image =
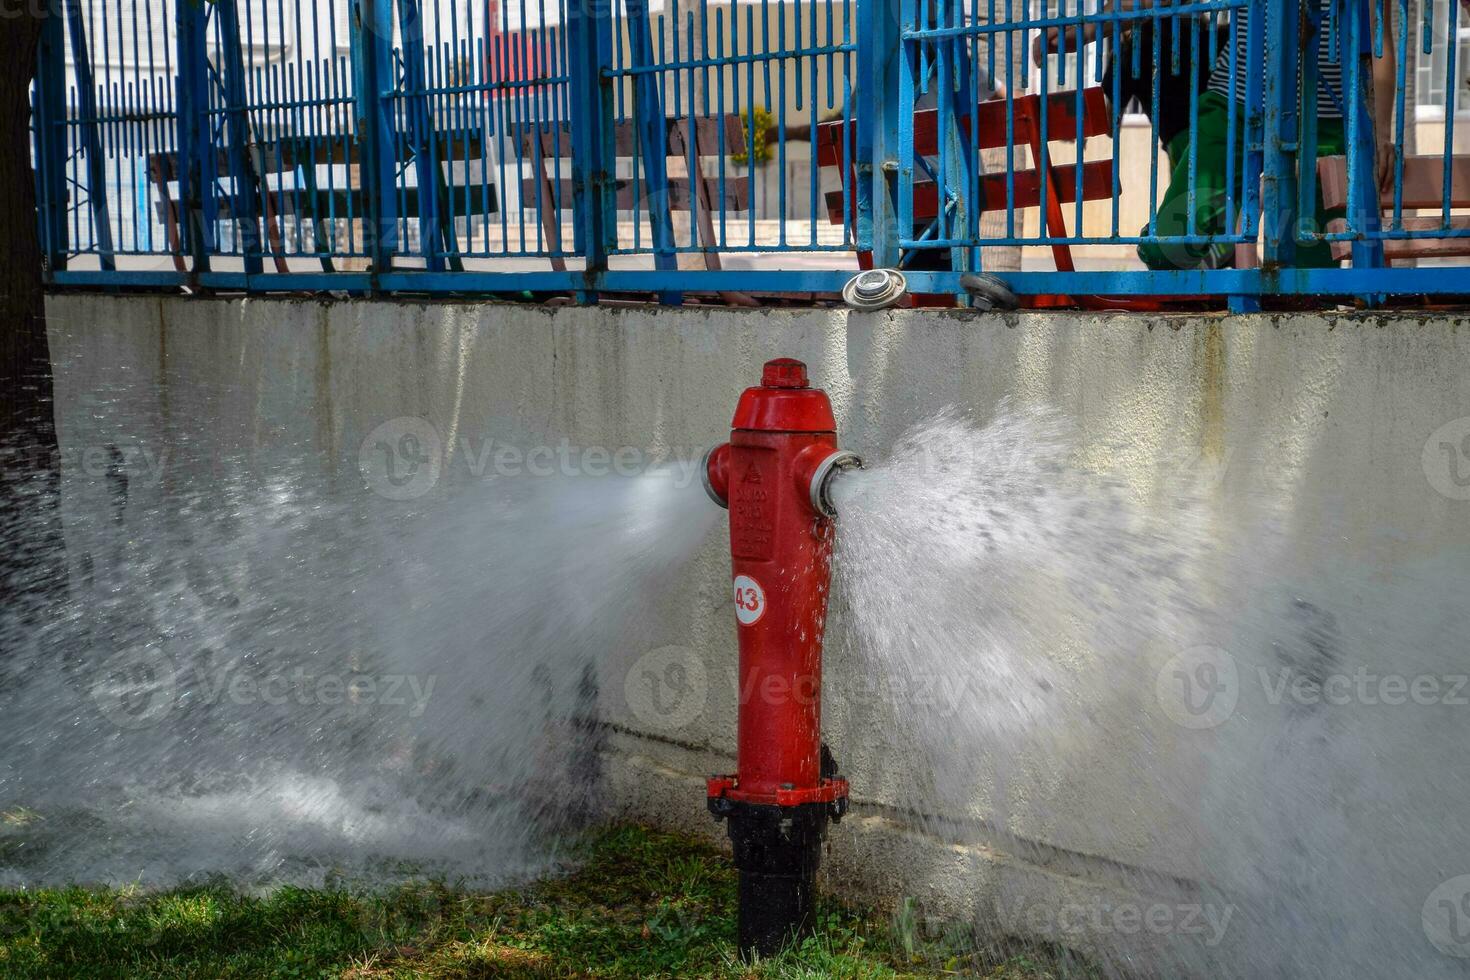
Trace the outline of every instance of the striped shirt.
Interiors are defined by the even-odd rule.
[[[1317,106],[1319,119],[1339,119],[1343,116],[1340,104],[1343,99],[1342,72],[1336,53],[1330,43],[1325,18],[1318,28],[1318,69]],[[1247,88],[1247,18],[1241,10],[1234,17],[1233,49],[1234,53],[1235,100],[1245,102]],[[1232,45],[1225,45],[1220,48],[1209,82],[1209,90],[1230,99]],[[1319,10],[1326,4],[1319,0]],[[1253,10],[1264,9],[1258,5]]]

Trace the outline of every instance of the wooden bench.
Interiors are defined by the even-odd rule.
[[[723,177],[705,175],[702,160],[739,153],[747,147],[742,121],[738,114],[696,117],[691,131],[689,118],[666,119],[667,158],[683,160],[692,170],[684,176],[668,176],[668,209],[692,212],[706,269],[721,269],[714,214],[749,211],[753,203],[750,175],[736,172],[728,166]],[[522,207],[537,209],[554,271],[565,271],[560,212],[572,210],[573,196],[571,180],[559,174],[559,163],[571,160],[572,147],[569,124],[559,123],[554,126],[526,125],[519,142],[533,173],[522,180]],[[640,174],[639,179],[615,177],[616,209],[633,212],[647,207],[647,183]],[[613,128],[616,158],[631,158],[641,151],[638,132],[633,121],[621,121]]]
[[[1083,150],[1079,143],[1076,159],[1060,163],[1052,153],[1046,157],[1044,198],[1040,165],[1044,142],[1073,141],[1111,134],[1111,123],[1103,90],[1099,86],[1083,89],[1080,135],[1076,91],[1049,93],[1043,134],[1040,95],[1021,96],[1012,100],[1011,125],[1015,144],[1031,148],[1033,168],[1015,172],[1011,200],[1007,199],[1007,177],[1004,172],[982,175],[979,180],[980,201],[970,202],[974,212],[1044,207],[1044,228],[1052,238],[1068,237],[1062,205],[1114,197],[1114,172],[1111,158],[1082,162],[1080,178],[1076,166]],[[846,121],[840,120],[818,125],[818,166],[839,168],[844,189],[829,192],[826,199],[831,223],[856,225],[856,157]],[[1007,146],[1007,104],[1005,98],[979,102],[972,123],[961,123],[965,145],[985,150]],[[914,155],[938,156],[941,129],[936,108],[917,111],[914,123]],[[939,214],[939,192],[934,180],[915,180],[912,211],[915,222],[932,222]],[[1060,271],[1076,270],[1068,244],[1051,245],[1056,267]],[[872,268],[872,253],[859,252],[859,264],[862,269]],[[970,125],[978,125],[978,133],[971,139]]]
[[[366,204],[359,188],[353,186],[352,168],[358,164],[357,146],[350,139],[323,137],[292,137],[249,146],[250,178],[254,180],[272,258],[278,272],[288,272],[284,217],[295,217],[299,234],[303,219],[312,222],[312,252],[318,256],[324,271],[335,271],[331,254],[333,242],[324,222],[334,219],[361,220],[366,217]],[[172,154],[158,154],[150,159],[150,168],[159,197],[158,210],[169,215],[164,221],[177,268],[183,269],[183,257],[178,246],[177,208],[170,194],[170,183],[177,180],[177,156]],[[234,214],[234,203],[229,193],[217,196],[216,205],[218,217],[229,220]],[[229,180],[229,156],[221,150],[216,157],[215,178]],[[339,180],[331,177],[321,181],[320,167],[345,167],[346,171]]]
[[[1423,155],[1404,157],[1402,189],[1403,228],[1407,231],[1428,232],[1444,228],[1443,214],[1409,215],[1410,210],[1431,209],[1441,213],[1444,206],[1444,156]],[[1470,256],[1470,238],[1425,237],[1412,239],[1385,239],[1383,243],[1385,261],[1425,258]],[[1348,207],[1347,161],[1344,156],[1329,156],[1318,159],[1318,177],[1324,206],[1329,210]],[[1449,207],[1470,209],[1470,156],[1450,157],[1451,181]],[[1345,240],[1330,241],[1333,258],[1340,261],[1351,258],[1353,242]],[[1387,226],[1392,217],[1394,193],[1391,188],[1379,194],[1379,204],[1384,209],[1383,226]],[[1458,231],[1470,230],[1470,214],[1452,215],[1449,219],[1449,228]],[[1346,218],[1329,220],[1326,232],[1343,233],[1350,229]],[[1369,171],[1363,179],[1374,179]]]
[[[369,216],[367,202],[356,175],[361,163],[360,147],[351,136],[292,136],[249,145],[250,172],[261,206],[269,249],[278,272],[287,272],[283,217],[296,218],[298,231],[303,221],[311,222],[312,251],[304,254],[316,257],[326,272],[334,271],[327,222],[340,219],[363,221]],[[459,268],[453,220],[499,213],[495,184],[489,180],[483,141],[478,133],[436,133],[432,151],[439,166],[436,187],[440,228],[435,231],[452,267]],[[155,213],[165,229],[176,269],[185,270],[178,205],[174,192],[179,180],[177,153],[155,153],[148,157],[149,176],[156,192]],[[422,217],[420,187],[407,181],[417,177],[409,140],[401,135],[398,156],[402,176],[394,194],[400,219]],[[217,214],[223,219],[233,218],[234,204],[231,194],[216,195]],[[228,153],[216,151],[215,179],[230,180]],[[477,163],[481,171],[477,178],[471,172]],[[335,167],[345,171],[339,177],[334,175]],[[451,179],[443,174],[447,163]]]

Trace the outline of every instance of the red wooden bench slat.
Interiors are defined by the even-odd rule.
[[[328,137],[285,137],[251,144],[252,163],[260,171],[268,173],[284,172],[299,166],[357,164],[361,162],[360,146],[351,134]],[[439,132],[434,135],[434,154],[439,162],[444,163],[483,159],[485,141],[477,134]],[[178,180],[178,155],[174,152],[161,152],[148,155],[149,163],[169,181]],[[216,152],[216,176],[225,177],[229,174],[228,153],[221,149]],[[399,137],[405,157],[407,145],[406,137]]]
[[[742,152],[746,145],[742,121],[738,114],[728,113],[720,116],[695,116],[697,136],[702,156],[720,156],[722,134],[724,156]],[[553,126],[526,128],[520,139],[522,151],[528,154],[535,153],[534,141],[539,133],[542,155],[570,158],[572,145],[569,123],[560,123]],[[688,118],[667,118],[666,139],[669,156],[688,156]],[[623,120],[614,125],[615,153],[619,156],[632,156],[636,151],[641,152],[637,127],[632,120]]]
[[[1444,205],[1444,157],[1435,155],[1415,155],[1404,158],[1401,201],[1404,211],[1418,209],[1442,209]],[[1387,260],[1470,256],[1470,238],[1446,238],[1426,237],[1417,239],[1383,240],[1384,255]],[[1318,174],[1324,206],[1330,209],[1346,207],[1348,198],[1346,157],[1330,156],[1318,159]],[[1470,208],[1470,156],[1452,156],[1451,162],[1450,208]],[[1421,216],[1404,215],[1402,219],[1405,231],[1431,232],[1442,228],[1442,214]],[[1391,216],[1394,198],[1393,188],[1379,192],[1379,203],[1384,212],[1383,223],[1386,228]],[[1351,258],[1353,242],[1348,241],[1330,242],[1333,258],[1340,261]],[[1470,229],[1470,215],[1451,215],[1450,226],[1456,230]],[[1329,233],[1342,233],[1349,229],[1345,219],[1335,219],[1328,222]]]
[[[855,162],[853,159],[845,159],[843,149],[843,136],[848,130],[848,120],[844,119],[818,124],[816,128],[817,162],[819,167],[842,166]]]
[[[1083,168],[1082,197],[1084,201],[1111,198],[1113,191],[1113,168],[1111,158],[1085,162]],[[1014,209],[1038,207],[1041,203],[1041,184],[1038,170],[1031,169],[1015,173]],[[976,206],[982,212],[1006,209],[1007,203],[1006,174],[996,173],[981,177],[982,204]],[[930,221],[937,215],[937,186],[931,181],[915,183],[913,201],[914,218],[918,221]],[[1060,203],[1074,203],[1077,199],[1077,184],[1073,166],[1053,167],[1053,181]],[[838,190],[827,192],[826,201],[831,224],[843,224],[845,219],[843,191]]]
[[[1470,238],[1431,238],[1383,240],[1385,258],[1389,260],[1438,257],[1461,257],[1470,255]],[[1411,231],[1439,231],[1442,227],[1441,215],[1428,216],[1404,216],[1403,229]],[[1339,240],[1330,243],[1334,260],[1351,259],[1353,242]],[[1457,231],[1470,230],[1470,215],[1451,215],[1450,228]],[[1345,219],[1335,219],[1328,222],[1328,233],[1341,233],[1349,230]]]
[[[1046,132],[1053,141],[1074,141],[1078,138],[1077,117],[1077,92],[1049,93],[1047,101]],[[978,145],[979,149],[996,149],[1007,145],[1007,102],[1003,98],[981,102],[977,106],[976,117],[979,123]],[[1082,139],[1111,133],[1111,126],[1103,89],[1098,86],[1082,89]],[[1040,127],[1040,95],[1027,95],[1014,99],[1010,117],[1015,143],[1021,144],[1031,140],[1033,124]],[[847,129],[847,120],[838,120],[818,125],[818,162],[820,166],[838,166],[844,164],[842,138]],[[915,112],[914,129],[915,153],[929,157],[938,153],[938,109],[926,109]],[[961,128],[968,142],[969,129],[966,124]]]
[[[1050,140],[1075,141],[1079,135],[1076,112],[1078,99],[1075,92],[1050,93],[1047,102],[1046,132]],[[1006,129],[1007,112],[1005,100],[997,99],[979,103],[976,115],[979,122],[978,146],[981,150],[1007,146]],[[1098,86],[1082,90],[1082,130],[1080,134],[1083,139],[1110,133],[1103,90]],[[1039,94],[1016,98],[1012,119],[1015,142],[1024,142],[1031,137],[1030,124],[1041,125]],[[937,110],[926,110],[915,117],[914,138],[916,153],[933,156],[939,152],[938,141]],[[969,128],[962,125],[961,130],[969,142]]]
[[[1404,209],[1439,208],[1443,207],[1443,185],[1444,157],[1435,155],[1416,155],[1404,157],[1402,204]],[[1347,207],[1347,171],[1346,158],[1342,156],[1329,156],[1318,159],[1318,172],[1324,206],[1329,209]],[[1470,156],[1453,156],[1451,160],[1451,207],[1470,207]],[[1380,192],[1380,204],[1386,211],[1393,207],[1393,192],[1391,188],[1385,192]]]
[[[534,176],[522,179],[522,199],[525,204],[547,208],[558,202],[562,210],[570,210],[572,205],[572,183],[568,178],[545,184]],[[709,178],[711,210],[749,211],[751,197],[748,177],[726,177],[722,202],[719,193],[719,185],[717,179]],[[669,193],[668,208],[677,211],[689,211],[691,206],[690,183],[688,177],[672,177],[668,179]],[[616,204],[619,209],[632,211],[635,207],[635,187],[632,179],[619,179],[616,183]],[[647,208],[648,188],[645,182],[639,181],[636,188],[638,196],[637,208]],[[554,201],[546,201],[545,197],[553,185],[556,189]]]

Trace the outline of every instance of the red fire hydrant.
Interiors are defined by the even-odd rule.
[[[739,641],[739,696],[737,773],[708,780],[708,808],[718,818],[727,818],[739,879],[739,946],[743,956],[772,954],[812,923],[815,874],[828,821],[840,819],[847,809],[848,789],[820,736],[821,654],[827,607],[834,511],[829,488],[837,473],[862,465],[856,455],[838,448],[833,413],[825,392],[809,387],[804,363],[783,357],[765,364],[760,386],[746,389],[737,404],[730,441],[709,451],[702,472],[711,498],[729,509],[734,601]]]

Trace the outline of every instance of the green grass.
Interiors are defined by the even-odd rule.
[[[360,980],[406,977],[666,977],[875,978],[958,975],[1010,980],[1095,975],[1091,969],[1061,949],[984,946],[921,934],[909,904],[892,916],[824,899],[817,933],[780,957],[749,967],[738,962],[734,946],[734,874],[727,857],[705,842],[628,825],[600,833],[581,846],[576,872],[497,893],[475,893],[431,882],[379,893],[283,888],[264,898],[246,897],[222,884],[157,893],[79,888],[0,892],[0,977],[338,977]]]

